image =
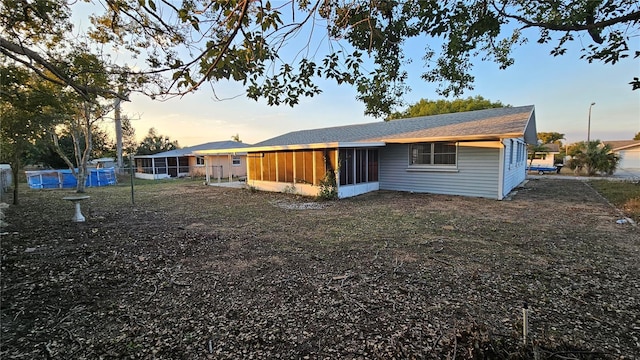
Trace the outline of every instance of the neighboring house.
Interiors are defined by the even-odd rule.
[[[102,158],[101,158],[90,160],[88,165],[91,167],[100,168],[111,168],[116,166],[115,159],[113,158],[108,157],[104,157]]]
[[[538,166],[539,167],[553,167],[555,164],[555,157],[560,154],[560,149],[558,144],[544,144],[545,152],[537,152],[534,157],[530,164],[534,167]]]
[[[136,170],[135,174],[136,178],[149,179],[157,179],[193,176],[207,176],[207,182],[209,176],[220,179],[221,178],[245,177],[247,168],[246,161],[246,153],[241,150],[249,145],[233,141],[218,141],[197,145],[150,155],[134,155]],[[205,156],[195,154],[196,151],[204,149],[217,150],[217,154]],[[227,149],[235,149],[228,152]]]
[[[620,141],[605,141],[604,143],[612,147],[612,152],[620,156],[620,161],[617,168],[624,169],[640,169],[640,140],[622,140]]]
[[[259,190],[292,192],[314,196],[318,194],[328,174],[335,173],[338,197],[343,198],[378,190],[390,190],[446,194],[502,199],[526,178],[527,144],[537,143],[534,105],[438,115],[346,126],[291,132],[242,149],[247,152],[248,174],[247,183]],[[195,152],[201,155],[221,152],[214,150]]]

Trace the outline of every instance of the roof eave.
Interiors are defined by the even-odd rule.
[[[502,141],[503,139],[518,138],[522,138],[524,134],[520,133],[506,133],[504,134],[493,134],[477,135],[455,136],[424,137],[417,137],[394,139],[384,139],[385,143],[403,143],[430,142],[440,142],[447,141],[451,142],[466,141]]]
[[[242,148],[242,152],[248,153],[251,152],[276,151],[293,150],[307,150],[331,148],[358,147],[380,147],[386,144],[383,142],[378,141],[374,142],[332,142],[308,144],[275,145],[269,146],[246,147]],[[198,155],[207,155],[225,153],[240,149],[226,149],[224,150],[202,150],[193,152]]]
[[[617,151],[624,150],[640,146],[640,143],[634,143],[629,145],[621,146],[616,148],[612,148],[611,151]]]

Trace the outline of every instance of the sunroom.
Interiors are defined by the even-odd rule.
[[[292,146],[256,148],[248,149],[247,163],[248,167],[248,185],[260,190],[268,191],[287,192],[310,196],[317,196],[323,186],[336,186],[339,198],[354,196],[379,189],[378,178],[379,149],[384,143],[324,143]]]

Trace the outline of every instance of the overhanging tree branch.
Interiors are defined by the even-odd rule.
[[[129,101],[126,95],[107,89],[80,85],[72,79],[67,76],[56,66],[36,52],[30,49],[0,37],[0,52],[23,64],[35,72],[44,79],[55,83],[59,85],[68,85],[85,100],[90,102],[94,101],[89,94],[104,95],[108,95],[120,98],[125,101]],[[41,71],[35,64],[39,65],[53,74],[57,79],[48,76]],[[20,55],[24,56],[29,60],[21,59],[15,55]]]
[[[508,13],[502,9],[495,8],[502,16],[516,20],[524,24],[523,28],[535,27],[557,31],[584,31],[595,30],[626,22],[639,21],[640,19],[640,11],[635,11],[626,15],[620,16],[607,20],[591,23],[585,23],[584,25],[572,24],[571,25],[565,24],[556,24],[549,22],[540,22],[532,21],[521,16]]]

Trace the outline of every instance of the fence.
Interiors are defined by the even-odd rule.
[[[136,166],[135,171],[135,177],[143,179],[154,179],[177,178],[189,177],[196,178],[205,178],[208,169],[204,166],[198,165],[196,166],[157,166],[153,167],[149,166]],[[234,165],[231,169],[231,174],[229,174],[229,167],[221,165],[211,165],[209,167],[208,174],[212,181],[219,179],[227,179],[230,175],[234,178],[242,177],[246,176],[246,168]]]
[[[77,186],[77,180],[70,170],[51,170],[25,171],[27,178],[27,182],[30,188],[35,189],[73,188]],[[90,169],[85,184],[88,187],[96,187],[114,185],[117,183],[115,168],[105,168],[101,169]]]
[[[8,192],[12,185],[12,171],[10,165],[6,164],[0,164],[0,191],[4,193],[4,192]]]

